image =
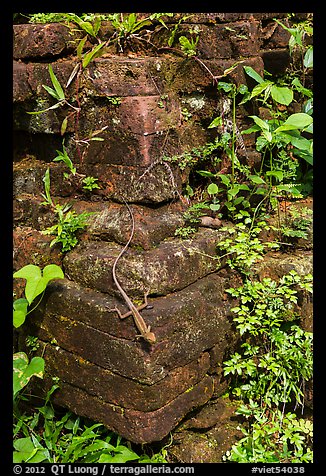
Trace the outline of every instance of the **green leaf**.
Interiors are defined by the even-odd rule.
[[[56,91],[50,87],[46,85],[42,85],[42,86],[49,94],[55,98],[55,99],[60,100],[60,99]]]
[[[86,68],[91,61],[95,58],[99,56],[102,52],[101,51],[105,45],[105,42],[104,42],[95,46],[89,53],[85,54],[83,59],[82,64],[83,68]]]
[[[13,392],[14,396],[23,388],[27,385],[31,377],[35,376],[39,378],[43,378],[44,370],[44,359],[40,357],[33,357],[30,363],[27,356],[24,352],[19,352],[14,354],[13,355]]]
[[[13,443],[14,449],[20,452],[31,453],[34,449],[34,445],[30,437],[26,437],[24,438],[20,438],[14,441]]]
[[[214,183],[211,183],[207,188],[207,192],[211,195],[217,194],[219,190],[218,186]]]
[[[272,176],[276,178],[278,179],[276,180],[282,181],[283,179],[283,172],[281,171],[267,171],[266,174],[266,176]]]
[[[63,100],[65,99],[65,95],[63,90],[57,78],[54,73],[51,65],[48,66],[50,67],[48,67],[51,80],[57,94],[59,100]]]
[[[257,116],[253,115],[254,116],[248,116],[251,117],[253,119],[255,123],[259,126],[261,130],[269,131],[269,126],[267,122],[261,119]]]
[[[199,170],[195,172],[204,177],[215,178],[216,176],[215,174],[209,171],[203,170]]]
[[[13,278],[19,278],[26,279],[25,294],[28,304],[32,303],[34,299],[44,291],[49,281],[53,279],[63,279],[64,277],[63,273],[60,267],[54,264],[46,266],[43,271],[43,277],[41,271],[39,267],[35,265],[30,264],[25,266],[13,274]]]
[[[60,101],[52,106],[43,110],[37,111],[27,111],[27,115],[28,114],[32,115],[41,114],[50,110],[55,109],[59,107],[64,104],[64,101]]]
[[[267,80],[260,83],[256,86],[253,89],[251,93],[251,98],[258,96],[260,94],[268,88],[271,88],[272,84],[272,82]]]
[[[45,266],[43,270],[43,276],[47,282],[47,283],[52,280],[55,279],[64,279],[64,274],[62,270],[59,266],[54,264],[50,264],[50,265]]]
[[[13,315],[13,324],[15,328],[17,328],[21,326],[24,322],[27,314],[28,302],[25,298],[21,298],[14,301],[13,306],[14,310]]]
[[[292,82],[292,84],[296,89],[298,92],[312,99],[313,93],[310,89],[304,87],[298,78],[294,78]],[[304,111],[302,112],[306,112],[308,111]]]
[[[63,119],[60,130],[60,134],[63,136],[65,133],[67,128],[68,122],[68,116],[67,116]]]
[[[234,198],[237,194],[239,192],[240,188],[239,184],[235,184],[234,186],[227,191],[228,196],[231,196],[229,197]]]
[[[54,204],[51,197],[50,192],[50,172],[48,167],[47,169],[44,176],[42,180],[43,180],[45,189],[45,197],[48,203],[52,205],[53,206]]]
[[[244,69],[246,74],[255,80],[259,83],[260,83],[264,81],[263,79],[252,67],[248,66],[243,66]]]
[[[304,60],[303,63],[305,68],[312,68],[313,66],[313,48],[311,45],[307,50],[304,56]]]
[[[209,208],[214,211],[218,211],[220,209],[221,205],[219,204],[211,204],[210,203]]]
[[[312,139],[309,140],[305,138],[301,137],[292,137],[290,141],[293,146],[301,150],[312,152],[313,142],[312,144]]]
[[[264,184],[266,183],[265,180],[260,177],[261,176],[255,175],[250,175],[249,178],[253,183],[258,184]]]
[[[81,39],[78,45],[76,50],[77,54],[77,56],[80,60],[82,56],[82,52],[87,39],[87,34],[85,37]]]
[[[274,100],[278,103],[288,106],[293,100],[293,91],[290,89],[286,87],[281,87],[274,85],[271,88],[271,95]]]
[[[305,113],[295,113],[288,117],[286,121],[281,126],[277,128],[274,132],[278,132],[284,130],[288,130],[303,129],[309,126],[313,122],[313,118],[309,115]]]
[[[232,83],[221,82],[221,80],[218,84],[218,89],[222,89],[225,92],[229,92],[233,90],[234,86]]]
[[[209,124],[208,128],[213,128],[217,127],[222,124],[222,118],[223,117],[219,116],[217,117]]]
[[[35,265],[30,264],[25,266],[13,274],[13,278],[19,278],[26,279],[25,295],[27,300],[30,305],[35,298],[42,293],[45,288],[44,282],[42,279],[42,275],[41,271],[39,267]]]

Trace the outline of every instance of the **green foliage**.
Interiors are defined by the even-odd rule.
[[[51,264],[44,267],[43,272],[41,270],[37,265],[28,264],[13,274],[14,278],[26,279],[25,292],[25,298],[20,298],[14,301],[13,305],[14,307],[13,323],[16,328],[20,327],[24,322],[27,316],[32,310],[28,311],[28,308],[39,295],[43,294],[49,282],[55,279],[63,279],[64,275],[60,267],[54,264]]]
[[[43,378],[44,370],[44,359],[40,357],[33,357],[29,362],[28,356],[23,352],[18,352],[13,354],[13,397],[15,398],[20,391],[29,383],[30,379],[34,376],[39,378]]]
[[[197,230],[197,228],[191,226],[187,226],[185,227],[180,227],[176,229],[174,235],[182,239],[189,239]]]
[[[250,403],[239,408],[237,413],[251,420],[250,429],[241,428],[245,436],[238,442],[232,446],[231,450],[226,452],[224,459],[232,462],[243,463],[313,463],[312,440],[312,423],[308,420],[302,418],[298,418],[294,413],[289,412],[284,415],[280,410],[263,410],[251,400]]]
[[[60,267],[54,264],[51,264],[44,267],[43,271],[37,266],[31,264],[23,267],[13,274],[14,278],[26,279],[24,294],[25,292],[25,298],[21,298],[14,301],[13,306],[14,310],[13,317],[13,323],[15,328],[20,327],[25,322],[26,316],[34,310],[39,304],[42,298],[48,283],[54,279],[63,279],[64,275]],[[22,389],[26,387],[32,377],[43,378],[44,370],[44,359],[41,357],[33,357],[30,361],[25,352],[17,352],[13,354],[13,396],[15,401]],[[28,308],[40,294],[41,297],[37,304],[29,311]],[[35,340],[34,339],[33,346],[35,350]]]
[[[197,55],[196,54],[196,50],[199,39],[199,37],[197,34],[196,38],[192,38],[188,39],[187,37],[183,35],[179,37],[179,44],[180,42],[181,49],[184,54],[189,57]]]
[[[227,252],[220,258],[228,257],[226,261],[230,268],[239,270],[245,275],[251,274],[252,267],[256,262],[263,259],[266,250],[279,248],[278,244],[274,242],[270,242],[262,243],[259,236],[262,230],[268,230],[269,226],[265,220],[256,221],[252,219],[249,212],[242,210],[234,217],[242,220],[232,226],[222,227],[220,231],[227,231],[230,236],[217,243],[217,248]]]
[[[285,405],[298,404],[304,405],[303,394],[304,383],[311,379],[313,370],[312,333],[304,331],[295,323],[299,318],[297,308],[298,288],[312,293],[312,275],[300,276],[295,271],[291,271],[277,282],[269,278],[265,278],[260,281],[246,280],[243,286],[226,290],[229,294],[238,300],[238,305],[232,309],[236,326],[243,339],[240,352],[235,352],[224,364],[224,375],[234,375],[233,392],[242,402],[236,413],[246,417],[249,425],[242,430],[245,436],[227,453],[226,458],[231,461],[244,462],[307,462],[312,460],[310,423],[304,419],[297,420],[296,415],[289,412],[284,414]]]
[[[62,246],[62,253],[70,250],[78,244],[77,232],[84,229],[87,225],[87,220],[94,212],[85,212],[78,214],[73,210],[69,210],[72,206],[68,204],[61,205],[53,203],[50,193],[50,179],[49,170],[48,168],[43,179],[45,186],[45,194],[41,194],[45,199],[44,204],[50,206],[55,213],[57,222],[52,226],[49,227],[42,231],[42,234],[49,235],[55,235],[55,237],[50,244],[51,247],[60,242]],[[93,179],[87,183],[92,189],[97,188],[95,181],[96,179],[88,177],[88,179]]]
[[[165,29],[167,27],[164,21],[164,17],[173,16],[173,13],[154,13],[142,19],[137,18],[137,13],[131,13],[128,15],[121,13],[115,13],[113,14],[109,14],[108,18],[111,22],[115,30],[110,40],[112,42],[116,43],[120,52],[125,50],[132,39],[141,39],[141,31],[147,26],[152,26],[157,20]]]
[[[304,207],[301,209],[294,207],[289,207],[286,214],[284,219],[281,224],[280,231],[283,239],[285,238],[296,239],[300,238],[307,239],[308,235],[308,231],[312,229],[312,210],[306,207]]]
[[[32,415],[20,414],[15,423],[14,432],[14,445],[13,462],[18,463],[24,462],[33,463],[41,462],[46,463],[125,463],[131,461],[135,463],[151,462],[167,462],[165,458],[166,454],[164,449],[150,457],[144,454],[138,455],[132,448],[130,443],[106,429],[102,424],[85,421],[70,412],[62,414],[55,411],[50,401],[51,394],[59,387],[54,384],[47,396],[46,400],[43,406],[37,408]]]
[[[42,231],[42,234],[49,235],[55,235],[55,237],[50,244],[51,247],[58,243],[60,243],[62,247],[62,252],[66,252],[77,246],[78,240],[76,234],[79,230],[83,230],[87,225],[87,220],[93,213],[89,212],[85,212],[78,214],[73,210],[69,210],[70,205],[61,205],[57,204],[54,210],[57,216],[57,223]]]
[[[121,104],[121,102],[122,98],[117,96],[106,96],[107,99],[109,103],[115,106],[117,106]]]
[[[71,174],[74,175],[76,174],[76,169],[73,164],[70,158],[64,145],[64,141],[63,140],[62,147],[63,145],[63,149],[62,151],[56,150],[56,151],[58,155],[52,160],[55,162],[59,162],[61,161],[65,163],[65,164],[68,168]]]

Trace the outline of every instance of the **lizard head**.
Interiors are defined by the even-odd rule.
[[[156,343],[156,336],[151,332],[147,332],[145,339],[148,342],[152,345],[152,344]]]

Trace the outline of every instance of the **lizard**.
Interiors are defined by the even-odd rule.
[[[128,313],[122,314],[118,308],[111,309],[109,310],[117,312],[120,318],[123,319],[131,315],[133,316],[134,322],[140,334],[140,335],[136,337],[141,337],[150,344],[154,344],[156,342],[156,338],[155,333],[151,332],[151,328],[145,322],[139,311],[147,307],[148,305],[147,297],[148,293],[145,293],[144,298],[144,303],[140,306],[136,307],[122,287],[117,278],[116,274],[116,270],[117,264],[120,259],[127,249],[133,237],[135,228],[135,223],[133,214],[131,209],[127,202],[124,200],[126,206],[129,212],[131,218],[132,224],[132,229],[128,241],[115,260],[112,270],[112,274],[114,282],[119,291],[130,310]]]

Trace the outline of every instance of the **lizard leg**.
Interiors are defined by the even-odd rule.
[[[132,316],[132,311],[126,312],[128,313],[122,314],[121,312],[118,308],[114,308],[112,309],[108,309],[109,312],[117,312],[117,315],[118,313],[120,319],[123,319],[130,316],[131,314]]]
[[[142,305],[136,306],[135,306],[138,312],[144,309],[148,306],[149,306],[147,296],[148,298],[149,290],[144,293],[144,302]],[[118,313],[120,319],[124,319],[132,315],[134,313],[131,311],[129,311],[124,314],[122,314],[120,310],[117,308],[112,308],[114,309],[109,309],[110,312],[114,312],[113,311]]]

